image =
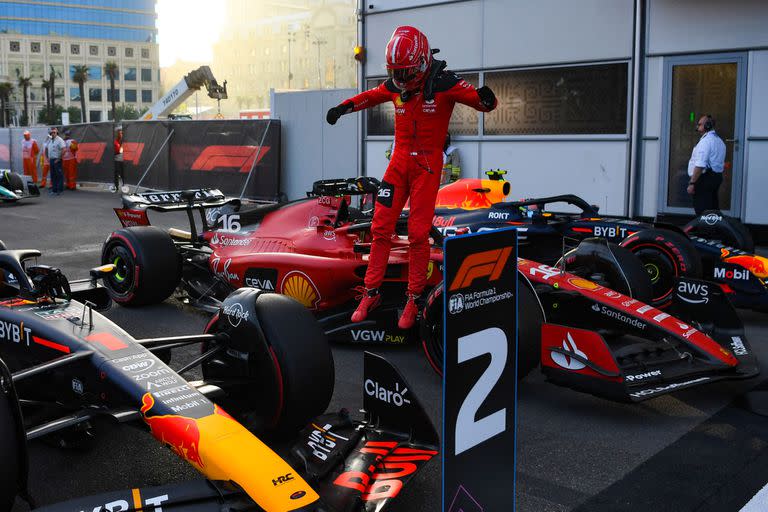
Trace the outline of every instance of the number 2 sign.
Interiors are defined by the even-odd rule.
[[[517,237],[514,228],[477,234],[451,237],[444,241],[444,283],[449,284],[445,299],[444,326],[445,339],[443,452],[443,512],[452,512],[482,510],[514,510],[515,493],[508,490],[514,487],[515,473],[516,343],[517,305]]]

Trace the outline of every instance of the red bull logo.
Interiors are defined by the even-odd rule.
[[[762,279],[768,278],[768,259],[757,255],[741,255],[739,256],[734,256],[726,259],[725,262],[736,264],[748,270],[756,276]]]
[[[148,424],[154,437],[168,446],[178,455],[202,470],[204,464],[199,452],[200,432],[195,419],[174,415],[148,416],[147,413],[155,406],[154,398],[151,393],[146,393],[142,398],[142,406],[140,410],[144,417],[144,421]]]

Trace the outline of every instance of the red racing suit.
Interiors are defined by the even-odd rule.
[[[348,99],[342,105],[352,104],[353,111],[369,108],[388,101],[393,102],[395,107],[395,139],[394,150],[379,189],[371,230],[373,237],[365,284],[368,289],[378,288],[383,281],[391,247],[391,239],[399,216],[410,195],[410,211],[408,221],[409,257],[408,295],[420,295],[425,287],[429,255],[429,236],[443,165],[443,148],[452,111],[457,102],[486,113],[496,107],[483,105],[475,88],[450,70],[430,74],[432,97],[420,90],[405,98],[390,79],[379,86]]]

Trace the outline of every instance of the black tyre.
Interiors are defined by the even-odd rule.
[[[305,426],[315,417],[325,412],[333,393],[335,379],[333,358],[324,332],[310,311],[292,298],[279,294],[259,293],[252,289],[237,290],[239,304],[256,298],[253,307],[256,318],[253,329],[260,329],[267,344],[266,351],[258,335],[248,335],[246,330],[234,331],[224,318],[216,318],[208,325],[207,332],[223,331],[230,333],[237,351],[247,350],[248,358],[229,349],[203,365],[204,379],[222,383],[228,397],[218,401],[227,411],[236,416],[249,428],[261,433],[269,433],[281,437],[289,437]]]
[[[597,283],[646,303],[651,303],[653,298],[652,283],[642,262],[627,249],[599,238],[590,238],[582,241],[578,247],[566,253],[564,260],[566,271]],[[556,266],[560,267],[564,261],[560,260]]]
[[[27,462],[25,439],[16,397],[6,380],[10,378],[10,373],[4,363],[0,360],[0,378],[4,380],[0,385],[0,450],[3,462],[0,466],[0,511],[4,512],[12,509],[16,496],[24,490],[26,480]]]
[[[539,365],[540,355],[540,347],[541,327],[543,320],[543,315],[537,298],[524,278],[519,278],[518,285],[518,371],[518,380],[522,379],[534,368]],[[442,377],[443,371],[443,287],[442,283],[433,289],[427,297],[420,326],[420,335],[424,352],[428,362],[435,372]]]
[[[651,280],[652,288],[652,298],[648,303],[656,307],[663,308],[671,304],[673,296],[676,276],[684,276],[699,279],[702,275],[702,266],[700,257],[693,244],[686,236],[669,230],[661,229],[649,229],[636,232],[623,240],[620,245],[633,253],[639,258]]]
[[[8,186],[7,188],[13,192],[21,194],[25,193],[24,192],[24,183],[22,178],[17,174],[12,172],[8,174]]]
[[[688,236],[695,236],[711,240],[719,240],[725,245],[733,247],[750,253],[754,253],[754,242],[750,233],[744,225],[737,219],[725,216],[720,211],[707,211],[697,216],[686,225],[683,230]]]
[[[102,264],[116,264],[117,270],[103,281],[113,300],[125,306],[139,306],[161,302],[170,296],[180,281],[181,266],[178,253],[171,238],[165,231],[153,226],[142,226],[121,229],[111,234],[103,246],[102,255]]]

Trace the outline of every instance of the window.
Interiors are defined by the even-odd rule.
[[[19,41],[10,41],[10,51],[13,52],[20,52],[20,48],[21,46]]]
[[[152,72],[151,68],[142,68],[141,71],[141,81],[144,82],[151,82],[152,80]]]
[[[129,47],[126,47],[125,50],[125,57],[132,58],[134,55],[134,49]]]
[[[102,89],[100,88],[89,88],[89,101],[94,102],[101,102],[102,100]]]
[[[81,98],[80,95],[79,87],[71,87],[70,90],[70,101],[80,101]]]
[[[495,93],[499,101],[499,106],[494,112],[484,115],[484,135],[601,134],[625,134],[627,129],[628,64],[621,63],[584,66],[575,66],[539,69],[487,72],[484,81]]]
[[[45,71],[43,63],[36,63],[32,62],[34,63],[30,63],[30,75],[32,78],[36,78],[40,79],[44,78]]]
[[[61,51],[61,47],[60,43],[51,43],[50,48],[51,53],[55,54],[59,54]]]
[[[89,45],[89,55],[93,56],[97,56],[98,54],[98,46],[93,45]]]
[[[88,74],[89,80],[101,80],[102,76],[102,67],[100,66],[89,66],[88,69]]]
[[[127,81],[136,81],[136,78],[137,68],[133,67],[128,67],[130,68],[125,68],[124,76],[124,80]]]
[[[31,52],[34,53],[41,53],[41,43],[39,42],[32,42],[30,46]]]
[[[114,97],[115,95],[114,101],[119,103],[120,99],[120,90],[115,88],[114,93]],[[112,92],[111,88],[106,90],[107,94],[107,101],[111,102],[112,100]]]
[[[125,92],[125,101],[128,102],[135,103],[137,100],[137,91],[134,89],[125,89],[124,94]]]
[[[79,55],[80,53],[80,45],[78,44],[74,44],[70,45],[70,50],[72,55]]]
[[[89,116],[90,122],[97,122],[101,121],[102,113],[101,111],[96,111],[92,110],[90,111],[89,112]]]
[[[149,59],[150,57],[150,53],[148,48],[142,48],[141,51],[141,58],[144,59]]]
[[[49,79],[52,69],[54,74],[54,79],[59,79],[64,77],[64,64],[52,64],[48,66],[46,75]],[[62,93],[63,95],[63,90]]]
[[[141,92],[142,102],[145,103],[151,103],[152,101],[152,91],[150,90],[142,90]]]
[[[107,49],[107,55],[112,57],[116,56],[116,47],[110,46]]]

